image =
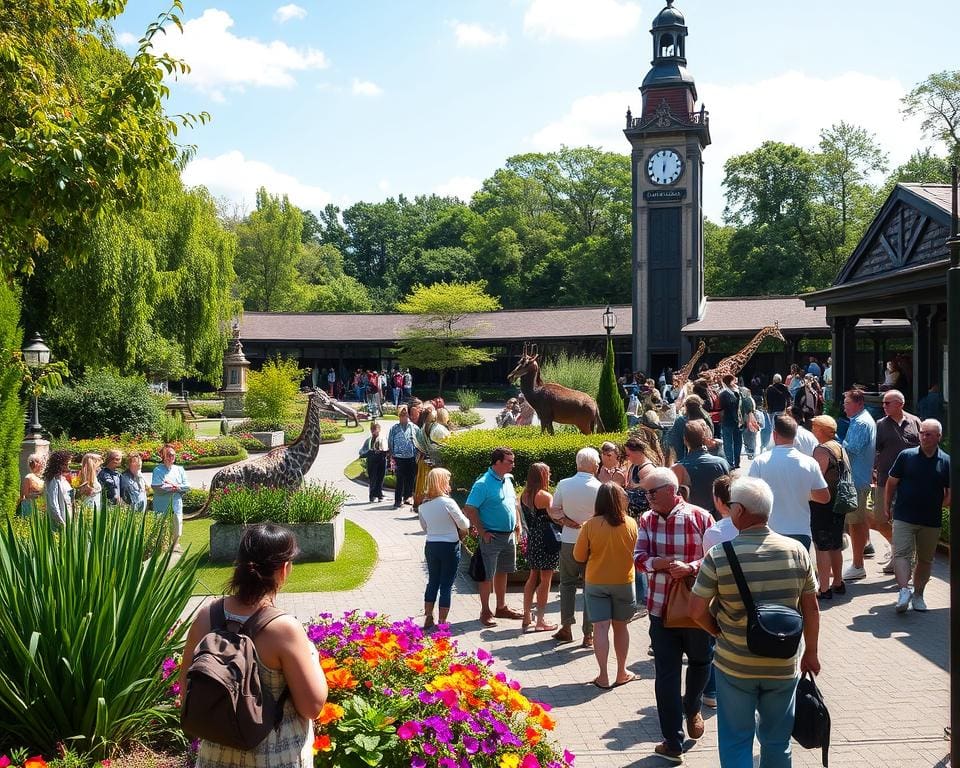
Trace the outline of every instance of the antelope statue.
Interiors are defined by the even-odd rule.
[[[554,422],[576,426],[584,434],[604,431],[595,400],[585,393],[564,387],[555,383],[544,383],[541,378],[536,345],[531,346],[525,343],[518,365],[507,377],[508,382],[520,381],[520,388],[526,399],[536,412],[541,425],[541,430],[554,434]]]

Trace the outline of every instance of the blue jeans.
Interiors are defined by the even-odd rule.
[[[710,698],[716,699],[716,670],[715,665],[711,664],[710,671],[707,683],[704,689],[703,695]],[[716,639],[711,636],[710,639],[711,651],[715,654]]]
[[[721,424],[721,436],[723,443],[723,449],[725,457],[731,469],[735,468],[739,466],[742,449],[742,434],[740,428],[735,424],[731,425]]]
[[[450,608],[452,587],[456,577],[461,557],[461,548],[459,542],[432,542],[428,541],[425,545],[425,556],[428,572],[428,580],[424,596],[424,602],[430,604],[436,603],[439,592],[439,608]]]
[[[738,678],[717,670],[717,721],[720,763],[722,768],[753,768],[753,742],[755,733],[760,743],[760,768],[788,768],[792,765],[791,752],[791,738],[794,722],[795,695],[798,679]]]
[[[662,617],[650,616],[650,636],[654,652],[655,672],[655,693],[659,720],[662,736],[671,750],[680,751],[684,742],[683,721],[684,717],[700,712],[703,691],[708,679],[713,656],[710,634],[700,629],[670,629],[663,627]],[[685,694],[681,696],[682,660],[684,653],[688,659]]]
[[[648,583],[647,574],[639,571],[635,571],[635,591],[637,608],[646,608],[648,587]]]
[[[758,448],[758,452],[761,453],[768,448],[772,434],[774,418],[782,413],[782,411],[776,411],[774,412],[767,412],[764,426],[760,434],[760,444]]]

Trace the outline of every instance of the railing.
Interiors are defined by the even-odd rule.
[[[696,112],[680,114],[669,111],[662,111],[658,110],[646,117],[634,117],[631,112],[627,111],[626,127],[629,129],[651,124],[661,120],[664,126],[677,124],[695,126],[701,125],[705,127],[709,125],[709,114],[704,108]]]

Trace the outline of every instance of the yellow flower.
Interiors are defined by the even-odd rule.
[[[499,768],[518,768],[520,761],[520,757],[515,753],[507,753],[502,756],[499,764]]]

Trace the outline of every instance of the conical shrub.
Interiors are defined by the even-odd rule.
[[[606,432],[617,432],[627,430],[627,421],[624,404],[619,392],[616,379],[612,338],[608,335],[606,353],[601,372],[598,391],[597,402],[600,415]]]

